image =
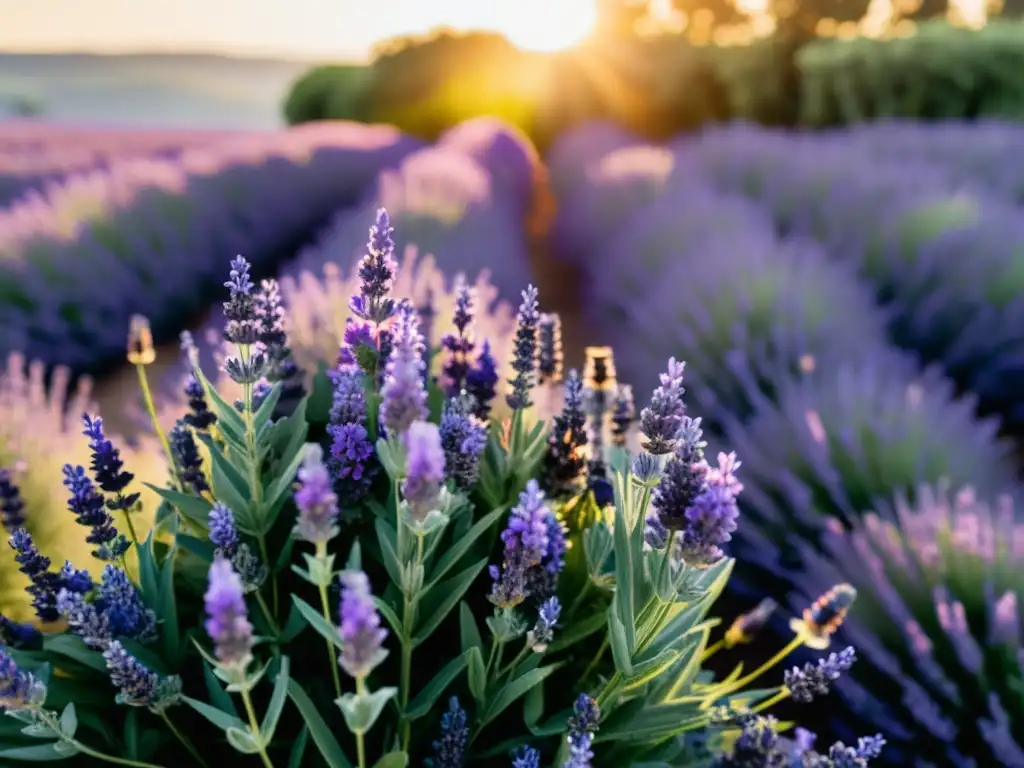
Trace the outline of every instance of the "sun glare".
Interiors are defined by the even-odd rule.
[[[537,52],[553,52],[569,48],[581,42],[593,31],[596,22],[595,1],[591,0],[520,0],[500,4],[502,19],[494,19],[496,28],[506,36],[513,44],[522,49]]]

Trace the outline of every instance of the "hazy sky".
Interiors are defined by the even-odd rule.
[[[517,43],[536,48],[550,49],[574,42],[585,34],[591,23],[593,0],[0,0],[0,50],[95,50],[114,51],[164,49],[220,52],[288,54],[306,57],[361,57],[376,40],[397,34],[424,32],[441,24],[461,28],[485,28],[501,30]]]

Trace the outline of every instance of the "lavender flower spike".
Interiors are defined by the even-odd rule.
[[[389,633],[381,627],[381,620],[372,596],[368,577],[361,571],[346,571],[341,574],[342,596],[340,607],[340,633],[343,643],[343,649],[339,659],[340,666],[347,674],[356,679],[365,678],[388,654],[381,646]]]
[[[793,700],[802,703],[812,703],[816,698],[828,695],[831,683],[839,679],[841,673],[850,670],[856,659],[854,647],[848,647],[838,653],[832,652],[825,658],[818,659],[817,664],[808,662],[802,668],[794,667],[784,673],[784,684],[789,690]]]
[[[402,489],[411,519],[415,523],[423,523],[431,512],[438,509],[440,492],[445,478],[445,455],[439,430],[436,425],[423,421],[416,421],[411,424],[405,435],[405,442],[407,454],[406,477]]]
[[[350,299],[350,307],[355,316],[379,326],[395,313],[396,305],[390,294],[397,268],[395,257],[395,244],[392,236],[394,232],[386,209],[382,208],[377,211],[376,222],[370,229],[370,235],[366,254],[360,262],[358,271],[361,282],[361,294]]]
[[[446,397],[451,398],[459,395],[466,383],[466,378],[471,366],[470,355],[475,347],[471,327],[474,317],[474,297],[472,288],[467,284],[464,274],[456,277],[456,298],[453,322],[457,332],[447,334],[441,338],[441,348],[447,353],[441,376],[441,381]]]
[[[259,336],[259,324],[255,310],[254,284],[250,278],[250,265],[244,257],[238,256],[230,262],[229,280],[223,284],[230,292],[229,300],[223,304],[224,313],[226,320],[224,335],[227,340],[239,346],[249,346],[256,342]]]
[[[423,341],[418,329],[419,321],[415,309],[410,306],[402,306],[395,323],[394,347],[387,366],[387,373],[381,394],[380,421],[389,436],[397,437],[403,434],[414,421],[424,420],[428,417],[427,402],[427,393],[424,387],[423,376],[425,365],[423,358]]]
[[[440,423],[440,438],[444,450],[447,476],[453,483],[456,490],[468,492],[475,486],[479,477],[480,459],[487,442],[487,426],[472,414],[472,398],[466,395],[449,399],[444,406]]]
[[[42,683],[36,679],[32,673],[20,669],[14,660],[6,653],[4,649],[0,648],[0,711],[15,711],[39,707],[44,703],[46,696],[46,690]]]
[[[468,720],[466,711],[462,708],[457,697],[453,696],[449,700],[449,709],[441,716],[441,731],[440,738],[432,743],[434,757],[425,761],[426,768],[464,768],[465,754],[469,738]]]
[[[299,513],[294,535],[299,538],[320,547],[324,546],[339,533],[337,522],[339,512],[338,507],[338,499],[332,489],[331,478],[327,468],[324,464],[322,452],[318,446],[307,455],[297,474],[299,485],[294,495],[294,500]]]
[[[523,300],[518,310],[518,322],[512,366],[517,375],[509,381],[511,392],[506,398],[509,406],[513,409],[524,409],[530,406],[530,395],[535,383],[534,376],[537,363],[537,335],[540,316],[538,310],[538,290],[530,284],[522,293]]]
[[[204,597],[205,609],[208,616],[204,627],[214,643],[215,656],[224,667],[242,671],[248,666],[252,659],[252,650],[254,642],[252,625],[249,621],[243,595],[244,591],[241,578],[234,570],[230,562],[223,558],[217,558],[209,568],[208,587]]]
[[[489,419],[491,408],[491,403],[496,396],[496,389],[499,379],[497,368],[497,362],[491,352],[489,342],[485,340],[483,344],[475,366],[468,371],[466,377],[466,391],[474,400],[474,415],[485,422]]]
[[[66,464],[63,468],[63,484],[71,494],[68,500],[68,507],[75,516],[76,523],[90,528],[85,541],[96,546],[93,556],[106,561],[114,561],[121,557],[130,547],[128,540],[117,531],[112,517],[106,506],[105,500],[96,488],[83,467]]]
[[[548,519],[552,512],[544,502],[544,495],[536,481],[531,479],[520,496],[520,503],[511,511],[506,528],[501,535],[504,546],[503,561],[500,567],[492,565],[489,570],[493,583],[489,600],[499,608],[512,608],[524,601],[528,595],[528,581],[532,569],[541,564],[549,547],[549,530]]]
[[[673,451],[686,409],[682,399],[685,390],[682,385],[685,363],[671,358],[668,362],[667,372],[660,375],[660,386],[654,390],[650,404],[641,411],[641,431],[645,438],[643,446],[646,451],[655,455],[669,454]]]
[[[0,468],[0,513],[2,517],[3,526],[10,532],[25,525],[24,506],[19,487],[14,480],[11,471],[5,468]]]
[[[112,684],[119,690],[116,699],[117,703],[129,706],[145,707],[155,714],[161,714],[168,708],[180,702],[182,691],[182,679],[176,675],[165,677],[153,672],[131,655],[127,651],[119,641],[113,640],[102,654],[110,674]]]
[[[367,429],[367,410],[362,372],[355,365],[347,365],[332,373],[334,388],[330,420],[327,429],[331,441],[325,462],[341,504],[353,504],[361,500],[368,491],[377,467],[374,463],[373,446],[370,441]]]
[[[108,494],[112,494],[115,498],[107,502],[109,509],[127,511],[134,509],[140,497],[139,493],[124,494],[125,490],[135,477],[132,473],[123,471],[123,463],[119,451],[104,434],[103,421],[100,417],[91,418],[88,414],[83,414],[82,421],[84,428],[82,434],[90,439],[89,445],[92,453],[91,469],[100,488]]]

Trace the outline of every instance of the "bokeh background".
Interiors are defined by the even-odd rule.
[[[160,416],[172,425],[184,406],[178,332],[193,331],[208,366],[217,359],[218,298],[229,258],[242,253],[260,276],[281,279],[294,348],[307,371],[332,361],[346,313],[347,280],[378,206],[391,210],[401,247],[420,256],[403,274],[402,289],[447,324],[455,275],[481,281],[489,328],[507,341],[514,304],[527,281],[539,285],[543,308],[561,315],[567,364],[581,365],[586,344],[612,345],[618,374],[644,402],[669,356],[687,360],[688,396],[716,448],[736,449],[743,464],[743,521],[732,547],[738,569],[721,608],[726,619],[770,595],[785,608],[769,631],[784,639],[787,616],[834,582],[849,581],[861,593],[842,638],[856,646],[861,660],[821,711],[792,713],[830,741],[880,729],[890,741],[882,762],[894,766],[1024,766],[1023,516],[1019,498],[1024,432],[1024,4],[1019,0],[432,0],[89,0],[0,0],[0,360],[0,462],[24,489],[29,528],[56,561],[85,550],[60,483],[60,466],[87,454],[76,418],[98,408],[140,479],[161,483],[162,459],[148,428],[124,341],[133,313],[151,319],[159,357],[151,370]],[[0,609],[16,619],[27,615],[15,562],[0,552]]]

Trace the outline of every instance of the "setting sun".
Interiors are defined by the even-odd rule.
[[[538,52],[553,52],[571,47],[581,42],[593,31],[596,21],[595,0],[520,0],[514,3],[494,3],[493,18],[486,19],[485,23],[507,36],[512,43],[521,49]]]

